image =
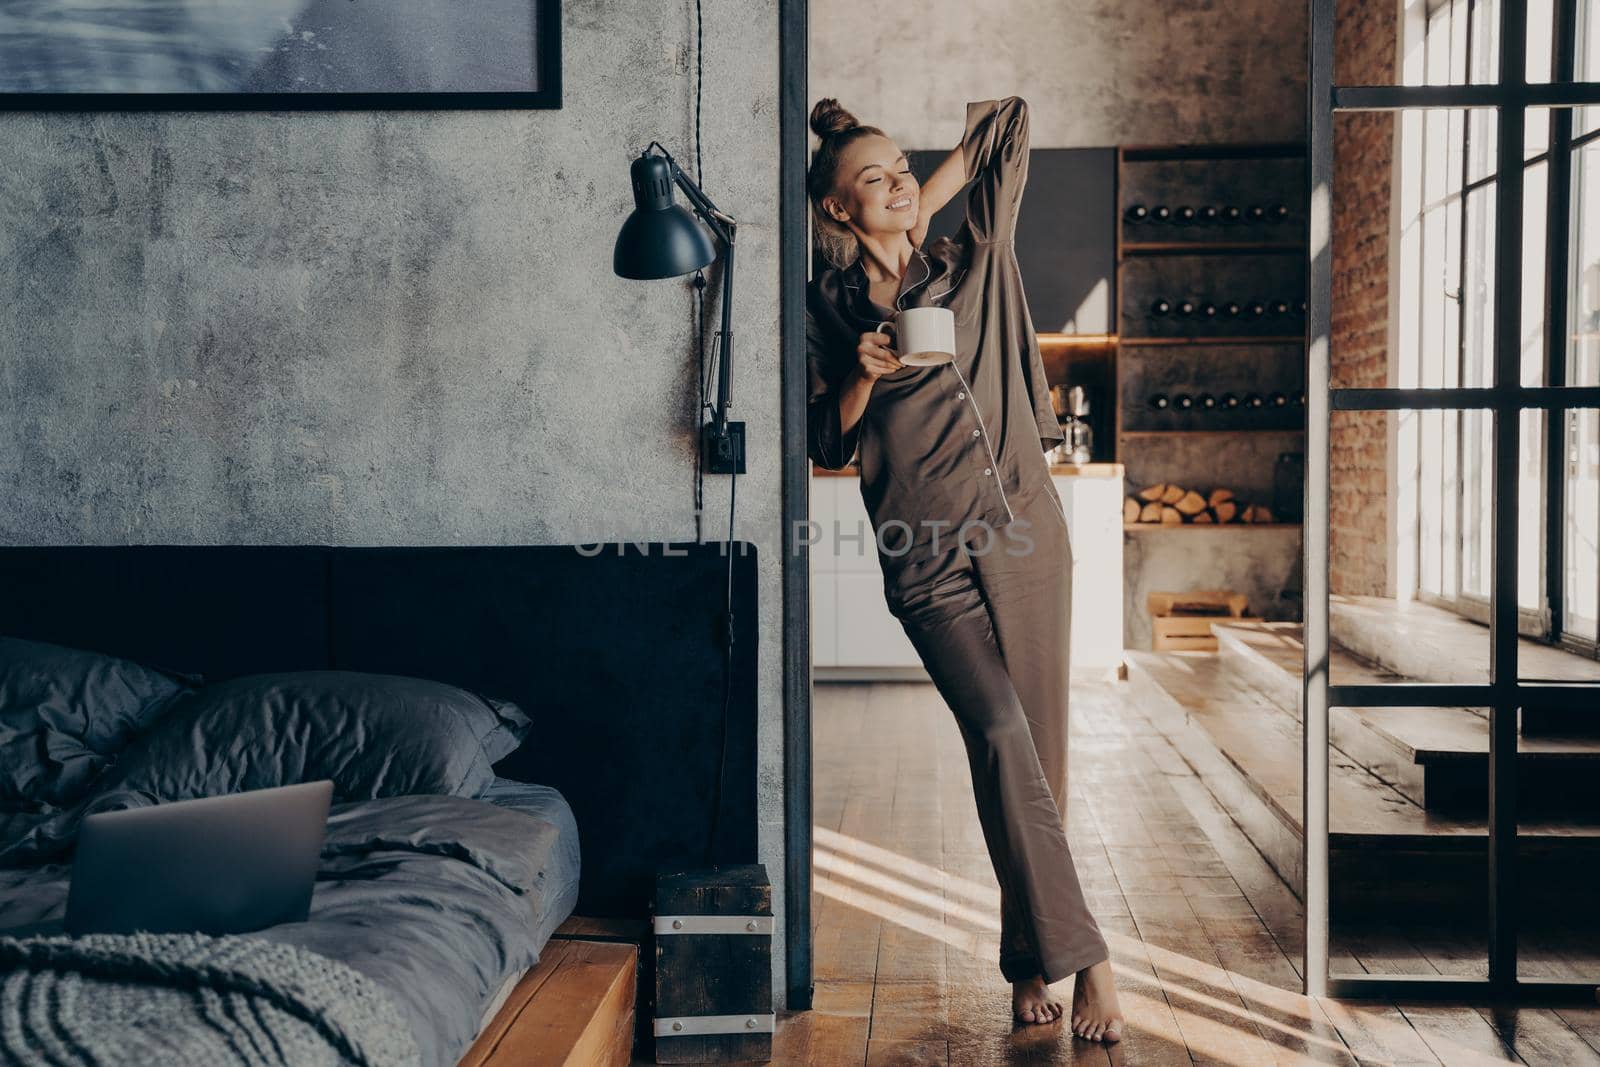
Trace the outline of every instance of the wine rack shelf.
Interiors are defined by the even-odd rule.
[[[1124,465],[1127,490],[1141,510],[1151,506],[1141,490],[1182,488],[1182,501],[1161,500],[1165,520],[1125,523],[1124,639],[1133,647],[1149,647],[1149,592],[1226,586],[1246,595],[1255,613],[1270,618],[1293,617],[1292,600],[1281,599],[1302,547],[1301,512],[1305,419],[1307,195],[1304,147],[1292,144],[1121,146],[1117,158],[1116,335],[1114,420],[1116,459]],[[1272,522],[1236,521],[1212,493],[1226,489],[1245,515],[1258,506]],[[1218,530],[1220,538],[1170,540],[1162,534]]]
[[[1302,528],[1300,523],[1260,523],[1240,522],[1195,524],[1191,523],[1163,524],[1162,523],[1124,523],[1123,528],[1125,532],[1145,533],[1168,532],[1217,531],[1230,533],[1240,531],[1264,531],[1293,529],[1298,530]]]
[[[1230,436],[1242,434],[1261,434],[1296,435],[1305,433],[1304,426],[1273,427],[1258,426],[1237,428],[1208,428],[1145,430],[1123,430],[1120,436],[1126,440],[1149,438],[1208,436]]]
[[[1293,144],[1123,145],[1117,159],[1117,335],[1115,419],[1118,458],[1125,461],[1123,442],[1148,439],[1200,440],[1235,435],[1303,433],[1304,360],[1306,211],[1304,150]],[[1289,406],[1218,406],[1234,394],[1291,399]],[[1159,481],[1161,471],[1143,471],[1135,460],[1128,471],[1131,488],[1147,474]],[[1272,471],[1261,471],[1257,492],[1270,486]]]
[[[1304,335],[1268,335],[1233,337],[1222,336],[1185,335],[1169,337],[1142,337],[1132,336],[1120,338],[1120,344],[1128,346],[1157,345],[1247,345],[1296,344],[1303,343]]]
[[[1211,242],[1181,242],[1125,241],[1122,246],[1123,255],[1212,254],[1275,252],[1296,252],[1304,250],[1304,243],[1296,241]]]

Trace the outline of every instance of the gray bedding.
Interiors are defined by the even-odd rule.
[[[335,806],[308,921],[277,926],[248,936],[303,948],[350,966],[387,992],[409,1024],[425,1066],[454,1064],[474,1039],[482,1013],[507,979],[535,965],[552,931],[573,911],[580,868],[576,822],[564,799],[551,787],[497,781],[482,800],[432,795],[389,797]],[[69,867],[53,863],[0,872],[0,935],[57,932],[64,909]]]
[[[420,1059],[411,1031],[391,997],[355,969],[311,951],[258,938],[140,933],[0,939],[0,1062],[45,1067],[125,1067],[132,1064],[195,1067],[240,1064],[256,1067],[415,1067]]]

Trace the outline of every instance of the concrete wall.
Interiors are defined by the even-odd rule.
[[[1154,629],[1147,607],[1149,593],[1218,587],[1247,595],[1249,615],[1272,620],[1299,620],[1301,607],[1299,599],[1279,596],[1286,587],[1298,588],[1301,580],[1301,537],[1296,528],[1234,529],[1215,527],[1170,532],[1155,530],[1124,534],[1125,583],[1124,588],[1124,648],[1151,649]]]
[[[1293,140],[1305,135],[1306,5],[1272,0],[1206,1],[1176,4],[1141,0],[944,0],[894,7],[843,0],[812,0],[811,11],[810,100],[834,95],[863,122],[880,126],[906,148],[953,147],[961,134],[965,101],[1016,94],[1029,98],[1031,143],[1036,147],[1086,147],[1149,142]]]
[[[0,115],[0,444],[0,544],[230,543],[490,544],[692,539],[697,385],[687,282],[629,283],[611,274],[611,245],[631,202],[628,161],[653,138],[692,166],[694,5],[591,0],[565,7],[564,109],[526,112]],[[739,480],[737,536],[760,545],[760,859],[768,867],[780,916],[783,876],[780,579],[780,464],[777,259],[777,6],[775,0],[706,0],[705,188],[739,219],[737,416],[749,422],[749,475]],[[707,478],[705,537],[726,537],[727,478]],[[781,935],[774,947],[775,989],[784,988]]]

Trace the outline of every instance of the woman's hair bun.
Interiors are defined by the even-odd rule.
[[[836,98],[824,98],[817,101],[810,114],[810,127],[817,136],[823,138],[849,130],[860,125],[854,115],[842,107]]]

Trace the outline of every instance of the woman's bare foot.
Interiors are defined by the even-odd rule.
[[[1120,1040],[1124,1022],[1117,997],[1111,965],[1108,960],[1093,965],[1077,973],[1074,984],[1071,1027],[1074,1035],[1091,1040],[1101,1040],[1109,1044]]]
[[[1041,976],[1036,975],[1028,979],[1013,982],[1013,1004],[1014,1018],[1018,1021],[1030,1024],[1039,1024],[1053,1022],[1062,1016],[1063,1005],[1051,992]]]

